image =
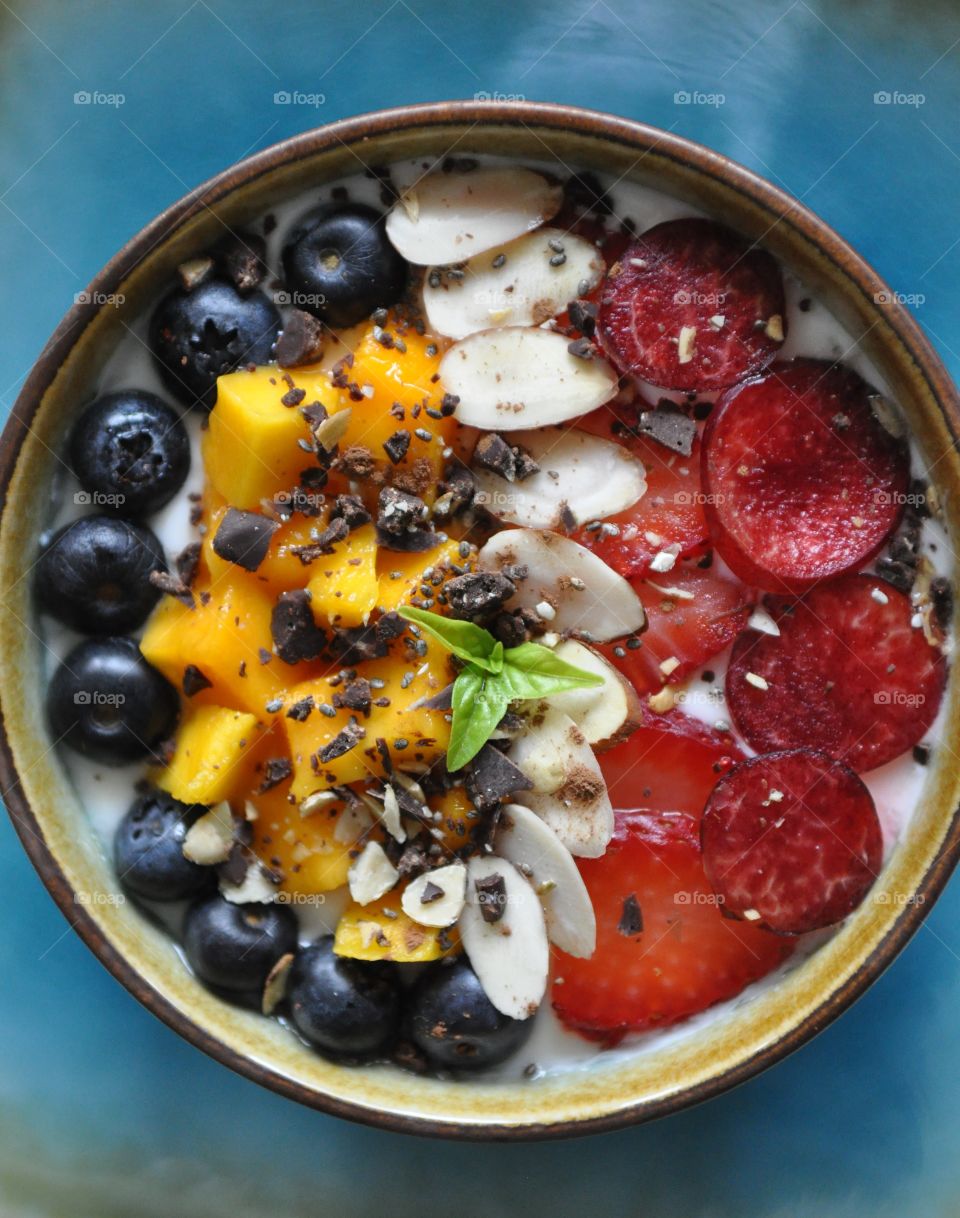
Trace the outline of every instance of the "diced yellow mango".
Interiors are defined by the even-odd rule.
[[[257,508],[262,498],[270,498],[299,484],[301,471],[316,464],[314,457],[300,446],[299,441],[310,442],[310,430],[300,406],[285,406],[281,400],[293,386],[304,390],[303,407],[320,400],[331,412],[339,408],[340,396],[326,372],[317,368],[299,369],[285,377],[275,366],[263,366],[251,370],[242,369],[217,378],[217,399],[203,439],[203,457],[207,474],[215,489],[233,506],[248,510]]]
[[[213,549],[213,540],[227,507],[221,501],[204,519],[206,530],[201,546],[201,564],[209,579],[210,585],[215,588],[223,581],[238,586],[260,588],[270,593],[273,601],[280,592],[304,588],[310,576],[311,567],[303,563],[295,551],[297,547],[310,545],[316,532],[321,530],[327,525],[328,513],[324,508],[316,518],[295,514],[288,520],[281,523],[271,539],[266,555],[255,572],[251,572],[218,556]]]
[[[259,732],[257,716],[217,706],[203,706],[193,709],[179,726],[173,758],[156,776],[157,785],[185,803],[211,804],[238,796],[249,781],[248,760],[258,741]]]
[[[220,582],[212,590],[196,586],[194,609],[173,597],[165,596],[150,617],[140,646],[144,656],[178,688],[182,688],[185,667],[195,665],[211,684],[187,700],[189,704],[233,707],[264,717],[270,715],[265,708],[289,685],[303,680],[326,666],[306,663],[288,666],[272,653],[271,615],[273,602],[267,591],[261,587]]]
[[[335,545],[333,554],[315,559],[307,569],[310,577],[307,586],[312,598],[311,607],[317,624],[336,627],[353,627],[365,624],[377,601],[378,592],[376,531],[372,522],[355,529],[341,542]]]
[[[283,875],[281,890],[292,895],[308,896],[335,890],[347,883],[347,873],[353,860],[350,853],[359,837],[367,830],[352,821],[350,813],[345,813],[343,802],[306,817],[301,817],[298,801],[290,802],[290,783],[286,782],[266,792],[253,794],[249,799],[259,814],[253,824],[253,848],[267,866],[280,870]]]
[[[397,767],[413,764],[431,764],[446,751],[450,728],[445,712],[425,708],[409,709],[414,702],[437,693],[453,679],[449,655],[438,643],[428,643],[426,655],[409,658],[402,653],[364,663],[357,672],[366,679],[383,681],[383,686],[373,690],[374,699],[389,698],[389,706],[373,705],[368,718],[342,707],[330,718],[315,710],[304,721],[280,718],[287,735],[294,772],[292,791],[299,800],[315,790],[384,775],[383,764],[374,742],[380,737],[385,739]],[[350,751],[324,763],[316,755],[349,724],[354,715],[366,734]],[[328,678],[316,678],[288,690],[284,698],[288,706],[310,694],[317,705],[330,704],[337,688],[330,685]]]
[[[443,833],[442,844],[447,850],[454,851],[471,842],[471,832],[479,823],[479,817],[464,788],[455,787],[429,799],[429,806],[434,810],[442,813],[443,819],[437,826]]]
[[[352,902],[343,912],[337,926],[334,942],[334,952],[339,955],[365,961],[388,960],[403,963],[425,962],[437,959],[456,950],[460,944],[456,927],[444,931],[419,925],[405,914],[401,905],[401,890],[395,889],[379,900],[364,906]],[[383,914],[383,909],[389,909],[394,916]]]
[[[431,569],[442,577],[441,585],[432,586],[431,596],[435,596],[444,582],[455,575],[452,564],[456,565],[462,573],[475,568],[476,549],[471,549],[471,554],[464,558],[460,553],[460,543],[456,541],[446,541],[426,553],[409,554],[380,549],[377,561],[379,584],[376,603],[384,612],[396,609],[403,604],[409,604],[413,599],[424,600],[421,586],[424,582],[423,572]]]

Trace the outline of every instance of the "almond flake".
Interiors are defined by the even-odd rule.
[[[784,338],[783,317],[779,314],[774,314],[767,320],[764,331],[767,337],[776,342],[783,342]]]
[[[403,891],[401,902],[403,910],[412,921],[424,926],[439,928],[451,926],[457,921],[464,907],[466,895],[467,867],[462,863],[454,863],[425,873],[410,882]],[[433,889],[441,890],[438,896]]]
[[[235,835],[235,824],[230,805],[225,801],[221,801],[199,817],[188,830],[184,838],[182,849],[185,858],[194,863],[206,866],[215,865],[226,861],[233,846]]]
[[[769,683],[761,676],[752,672],[747,672],[744,679],[751,685],[760,690],[765,691],[769,689]]]
[[[777,623],[764,607],[757,606],[746,623],[749,628],[776,638],[782,633]]]
[[[354,901],[361,905],[366,905],[380,898],[392,889],[399,879],[399,872],[390,861],[381,845],[376,842],[369,842],[348,870],[348,882],[350,894]]]
[[[664,677],[669,677],[680,665],[680,661],[676,656],[672,656],[660,663],[659,667]]]
[[[697,331],[696,327],[688,326],[683,326],[680,330],[678,341],[678,363],[683,364],[691,362],[694,354]]]

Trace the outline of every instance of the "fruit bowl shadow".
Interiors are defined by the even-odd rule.
[[[598,1058],[588,1066],[534,1080],[455,1082],[414,1076],[389,1066],[343,1067],[312,1054],[277,1023],[230,1007],[208,993],[186,972],[170,939],[131,904],[86,903],[88,895],[115,889],[111,866],[49,740],[42,709],[43,647],[35,632],[28,573],[44,521],[36,489],[53,483],[68,430],[116,341],[150,305],[181,262],[299,191],[400,158],[490,153],[554,165],[559,175],[576,166],[659,187],[761,241],[836,313],[875,364],[902,406],[921,448],[936,460],[935,474],[952,536],[960,523],[960,399],[940,362],[898,299],[836,234],[788,195],[717,154],[659,130],[598,113],[551,105],[454,102],[377,112],[301,134],[234,165],[181,200],[138,233],[102,271],[56,329],[25,384],[0,443],[0,483],[4,497],[0,542],[4,611],[0,618],[0,776],[8,809],[28,855],[57,903],[99,959],[139,1000],[189,1041],[245,1076],[309,1106],[384,1128],[447,1137],[509,1139],[568,1136],[617,1127],[660,1116],[717,1094],[766,1068],[809,1039],[845,1009],[885,968],[919,925],[953,869],[960,851],[960,769],[949,749],[936,750],[922,801],[878,883],[882,899],[868,900],[824,946],[774,986],[684,1035],[626,1057]],[[955,677],[947,689],[945,739],[960,739],[960,698]]]

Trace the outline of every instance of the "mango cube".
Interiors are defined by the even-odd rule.
[[[247,764],[258,737],[258,721],[256,716],[217,706],[204,706],[195,708],[183,721],[178,731],[174,753],[170,763],[156,774],[157,785],[177,799],[187,803],[210,804],[241,795],[249,781],[249,768]]]
[[[352,903],[343,911],[337,926],[334,942],[335,954],[364,961],[387,960],[403,963],[425,962],[437,959],[457,949],[459,938],[455,927],[445,931],[419,925],[407,916],[401,906],[401,890],[395,889],[379,900],[367,906]],[[389,909],[393,916],[383,914],[383,909]]]
[[[365,624],[377,602],[378,593],[376,529],[372,523],[355,529],[334,547],[334,553],[314,560],[307,569],[310,577],[307,586],[312,598],[311,607],[315,618],[319,625],[338,627],[353,627]]]

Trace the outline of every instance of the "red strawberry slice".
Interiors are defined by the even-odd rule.
[[[600,296],[599,331],[606,354],[621,369],[659,387],[688,392],[706,392],[728,387],[761,369],[774,358],[782,343],[786,325],[782,278],[776,261],[766,252],[751,246],[732,230],[708,220],[690,218],[664,222],[647,231],[628,248],[610,272]]]
[[[655,442],[628,434],[631,418],[635,419],[635,411],[629,408],[618,411],[603,407],[578,421],[578,427],[623,444],[643,463],[646,471],[647,489],[643,497],[628,510],[604,519],[599,529],[580,528],[574,538],[595,553],[617,572],[627,577],[644,574],[657,554],[663,550],[685,557],[702,551],[709,539],[700,483],[700,444],[695,440],[691,457],[680,456]]]
[[[791,942],[757,927],[725,918],[703,872],[696,818],[685,814],[637,810],[617,813],[615,834],[603,858],[579,861],[580,870],[589,891],[597,917],[597,948],[591,959],[575,959],[559,952],[551,998],[562,1023],[591,1039],[614,1045],[627,1033],[666,1027],[733,996],[780,964],[792,952]]]
[[[817,582],[860,566],[879,550],[902,516],[909,484],[909,451],[905,439],[892,435],[873,408],[879,395],[851,369],[810,358],[774,365],[769,373],[725,394],[709,418],[702,443],[702,476],[708,522],[720,555],[744,581],[773,592],[799,592]]]
[[[744,586],[695,566],[682,566],[663,574],[648,572],[645,578],[631,581],[646,611],[647,627],[641,638],[639,647],[629,648],[622,640],[599,648],[631,681],[639,692],[652,692],[666,683],[678,683],[727,647],[745,627],[751,611],[750,599]]]
[[[882,833],[870,792],[853,770],[822,753],[800,749],[753,758],[738,765],[719,781],[707,804],[701,828],[705,872],[726,913],[784,934],[798,934],[835,924],[859,907],[879,872],[883,856]]]
[[[597,755],[612,803],[618,809],[643,808],[666,811],[682,811],[698,817],[718,778],[745,756],[729,734],[718,732],[678,710],[656,715],[645,707],[643,723],[621,744]]]
[[[869,575],[851,575],[817,588],[797,602],[767,597],[767,606],[780,629],[779,637],[747,631],[735,642],[726,678],[727,703],[735,724],[747,743],[759,753],[802,747],[821,750],[862,772],[884,765],[922,739],[937,714],[946,679],[946,659],[940,650],[928,642],[922,629],[912,625],[914,610],[908,597],[884,581]]]

